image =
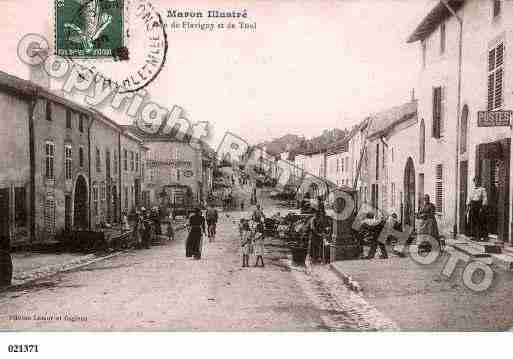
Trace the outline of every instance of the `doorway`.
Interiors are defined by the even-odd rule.
[[[509,241],[509,202],[510,146],[510,138],[497,141],[478,145],[476,153],[476,175],[480,180],[482,186],[486,189],[488,200],[488,205],[485,212],[488,234],[496,236],[498,240]]]
[[[460,186],[459,190],[460,194],[459,199],[459,233],[468,234],[466,210],[467,210],[466,206],[468,194],[468,161],[460,161]]]
[[[86,229],[88,226],[88,208],[87,204],[88,200],[88,192],[87,185],[86,181],[82,175],[78,175],[75,187],[74,200],[74,226],[77,228]]]
[[[415,198],[416,194],[415,189],[415,172],[413,160],[410,156],[407,160],[404,173],[404,217],[404,224],[411,226],[414,226],[415,222]]]

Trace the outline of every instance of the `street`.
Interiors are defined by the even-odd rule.
[[[269,240],[266,249],[265,268],[253,267],[255,258],[251,258],[251,268],[241,268],[238,230],[235,223],[241,212],[232,212],[227,215],[222,211],[216,241],[204,244],[204,254],[201,260],[185,258],[185,231],[180,231],[174,242],[165,242],[148,250],[130,251],[100,262],[68,272],[58,274],[0,294],[0,329],[5,330],[119,330],[216,331],[257,330],[312,331],[370,329],[388,329],[393,327],[359,297],[350,292],[327,267],[319,267],[308,277],[302,268],[290,268],[287,256],[288,250],[280,245],[279,241]]]

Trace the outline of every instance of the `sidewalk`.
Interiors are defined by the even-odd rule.
[[[99,253],[95,254],[73,253],[50,253],[28,252],[15,252],[11,254],[13,265],[13,274],[12,285],[15,286],[21,285],[31,281],[53,275],[60,272],[69,270],[99,261],[110,258],[125,252],[124,250],[112,253]],[[180,221],[174,225],[175,233],[185,228],[185,222]]]
[[[460,260],[450,279],[441,274],[449,255],[447,252],[432,265],[422,265],[409,258],[391,257],[387,259],[337,261],[331,264],[331,269],[342,278],[349,278],[359,284],[362,297],[395,322],[403,330],[506,330],[513,326],[513,298],[511,294],[513,287],[513,279],[511,274],[493,266],[494,276],[492,287],[485,292],[479,293],[467,289],[462,280],[462,275],[465,265]]]

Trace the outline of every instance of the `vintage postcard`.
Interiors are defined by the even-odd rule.
[[[513,1],[472,0],[178,1],[154,0],[4,0],[0,2],[2,56],[0,62],[0,328],[2,332],[302,332],[355,331],[501,332],[513,329],[513,167],[511,163],[513,116],[513,50]],[[10,353],[41,351],[37,343],[17,340],[0,349]]]

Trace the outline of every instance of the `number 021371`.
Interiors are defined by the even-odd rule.
[[[8,345],[8,352],[38,352],[38,345],[32,344],[33,345],[23,344],[15,344],[11,345]]]

